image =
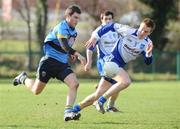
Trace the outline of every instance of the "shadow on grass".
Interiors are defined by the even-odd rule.
[[[92,122],[91,124],[96,125],[111,125],[109,124],[114,125],[153,125],[151,124],[156,125],[169,125],[169,122],[156,122],[158,123],[154,122],[146,122],[140,123],[136,121],[132,122],[117,122],[109,121],[105,121],[103,122]],[[83,124],[89,124],[91,123],[80,123]],[[180,128],[174,128],[176,129],[180,129]],[[176,122],[179,123],[179,121]]]
[[[121,124],[119,125],[126,124],[130,124],[127,122],[114,122],[110,121],[112,122],[107,121],[105,122],[98,122],[100,123],[96,122],[93,122],[93,124],[114,124],[116,125]]]
[[[52,128],[50,127],[38,125],[15,125],[11,124],[13,125],[0,125],[0,128],[4,128],[2,127],[9,128],[18,128],[16,129],[23,128],[42,128],[43,129],[48,128]]]

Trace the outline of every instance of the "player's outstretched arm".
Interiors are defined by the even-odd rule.
[[[88,49],[86,51],[87,62],[84,68],[85,71],[89,71],[91,69],[92,63],[92,59],[93,51],[92,51]]]
[[[74,54],[76,51],[68,45],[68,42],[66,38],[62,38],[58,40],[62,40],[60,41],[62,44],[62,48],[63,50],[71,55],[75,55]]]
[[[152,42],[148,44],[146,50],[146,56],[148,57],[152,56],[153,44]]]
[[[86,63],[86,58],[80,54],[80,53],[76,51],[74,54],[76,57],[77,55],[78,60],[80,61],[82,65],[85,65]]]
[[[151,43],[149,43],[146,48],[146,50],[142,53],[144,57],[144,62],[148,65],[150,65],[151,64],[153,60],[152,56],[153,44]]]
[[[93,48],[96,44],[97,40],[95,37],[91,37],[85,44],[85,47],[88,48],[92,47],[93,45]]]

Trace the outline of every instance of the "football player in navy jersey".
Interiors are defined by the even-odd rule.
[[[84,66],[86,63],[86,59],[78,52],[72,48],[73,43],[74,44],[77,33],[75,28],[79,21],[81,12],[80,8],[76,5],[71,5],[66,9],[65,14],[65,19],[63,20],[52,29],[46,37],[44,41],[44,47],[43,45],[44,55],[40,61],[39,66],[37,70],[37,75],[36,80],[33,80],[29,78],[28,77],[26,73],[27,72],[23,72],[15,78],[13,82],[14,86],[16,86],[20,84],[23,84],[36,95],[40,94],[43,90],[48,82],[50,78],[55,78],[64,82],[69,88],[69,90],[67,94],[67,99],[65,109],[64,120],[66,121],[71,120],[75,120],[79,119],[80,115],[81,114],[73,112],[72,107],[76,99],[77,90],[79,85],[79,83],[75,74],[71,69],[71,68],[68,63],[68,59],[69,57],[73,59],[73,60],[78,59]]]
[[[141,23],[139,28],[137,29],[129,27],[129,26],[111,22],[103,27],[91,36],[91,37],[86,43],[86,47],[89,48],[96,45],[98,40],[103,36],[110,31],[119,33],[121,35],[117,41],[116,40],[116,44],[109,55],[104,56],[102,62],[101,60],[102,71],[104,70],[103,67],[104,62],[112,62],[116,63],[119,67],[119,71],[117,71],[117,74],[112,78],[117,82],[113,85],[108,87],[103,87],[104,83],[100,81],[98,88],[98,90],[94,93],[93,93],[84,99],[81,103],[74,106],[74,111],[77,112],[90,105],[94,102],[93,101],[97,100],[97,105],[96,109],[102,113],[105,113],[104,104],[107,100],[107,99],[115,94],[116,94],[123,90],[129,86],[131,82],[131,80],[128,74],[124,69],[124,66],[130,61],[135,60],[138,56],[142,55],[144,59],[144,62],[148,65],[152,63],[152,54],[153,44],[151,40],[148,37],[153,31],[155,28],[155,24],[153,20],[149,18],[145,18]],[[106,73],[106,71],[103,72]]]

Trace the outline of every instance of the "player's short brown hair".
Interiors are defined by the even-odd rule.
[[[76,13],[81,14],[81,10],[79,6],[77,5],[71,5],[66,9],[65,14],[65,18],[66,16],[70,16],[73,15],[76,11]]]
[[[108,16],[111,15],[113,20],[114,16],[114,15],[112,11],[109,11],[108,10],[104,11],[102,14],[101,12],[100,19],[103,19],[104,16]]]
[[[149,18],[146,18],[141,22],[147,25],[145,26],[152,28],[151,31],[151,32],[155,29],[155,25],[156,26],[154,21],[153,20]]]

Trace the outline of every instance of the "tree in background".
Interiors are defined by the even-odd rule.
[[[155,48],[161,49],[162,51],[168,42],[168,38],[164,36],[166,35],[167,29],[165,28],[168,23],[168,21],[173,19],[177,19],[178,13],[178,9],[177,4],[178,6],[178,1],[176,0],[138,0],[141,2],[145,4],[146,4],[152,8],[152,12],[149,13],[148,16],[155,20],[156,24],[156,28],[152,34],[151,36],[155,46]]]
[[[16,0],[16,1],[18,5],[18,6],[17,10],[24,21],[26,22],[28,30],[28,70],[31,71],[32,69],[32,50],[31,45],[32,47],[31,43],[32,45],[32,39],[31,35],[32,35],[31,23],[30,6],[28,1],[26,0]]]
[[[36,12],[37,22],[36,27],[37,41],[39,45],[40,50],[42,53],[41,49],[42,50],[43,43],[46,35],[47,26],[48,22],[48,15],[47,17],[48,13],[48,9],[47,0],[38,0],[36,5]]]
[[[100,14],[106,10],[110,10],[114,12],[116,15],[118,11],[119,12],[123,12],[122,11],[121,9],[120,11],[121,5],[122,7],[121,2],[117,1],[119,0],[115,1],[115,0],[112,2],[112,0],[85,0],[87,1],[83,0],[76,0],[72,1],[62,0],[60,1],[61,7],[61,9],[64,9],[71,4],[76,4],[80,6],[83,11],[87,13],[92,17],[95,22],[95,24],[93,24],[94,29],[95,28],[100,25]]]

